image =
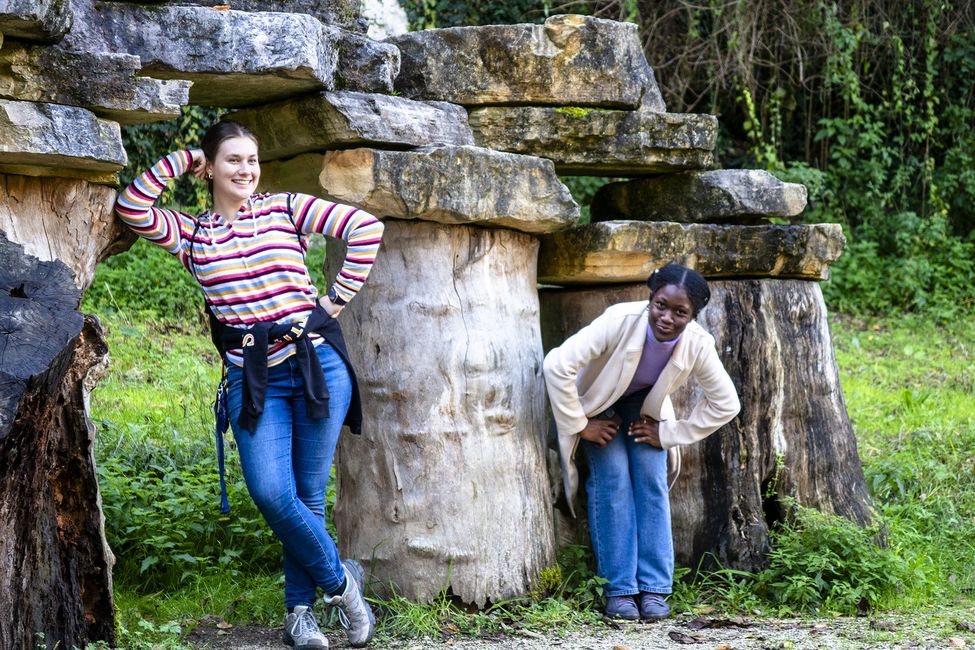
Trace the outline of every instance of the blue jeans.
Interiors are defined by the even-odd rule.
[[[329,344],[321,343],[316,349],[329,390],[329,417],[311,420],[306,414],[303,380],[294,356],[268,370],[268,380],[263,413],[255,431],[240,430],[237,421],[241,406],[242,369],[230,364],[227,373],[229,414],[248,491],[270,527],[282,543],[286,607],[311,606],[315,603],[317,586],[330,594],[339,592],[344,583],[345,574],[336,545],[325,527],[326,490],[336,446],[351,397],[351,380],[345,363]]]
[[[622,423],[613,439],[603,448],[584,440],[580,442],[588,463],[589,473],[586,483],[590,532],[597,561],[597,574],[607,580],[606,596],[621,596],[647,592],[663,594],[672,592],[674,563],[667,472],[667,452],[648,444],[635,442],[627,434],[629,423],[640,419],[639,411],[647,390],[620,399],[612,408],[622,419]]]

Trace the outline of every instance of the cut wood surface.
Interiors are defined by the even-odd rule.
[[[336,520],[342,554],[361,560],[371,571],[373,590],[431,602],[445,587],[465,602],[478,604],[527,594],[541,569],[554,563],[552,517],[544,450],[544,404],[537,294],[534,273],[538,244],[533,237],[512,231],[387,219],[383,247],[366,286],[340,317],[359,379],[365,419],[362,436],[343,435],[339,448]]]

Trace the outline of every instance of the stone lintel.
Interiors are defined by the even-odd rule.
[[[579,226],[542,237],[539,259],[539,282],[546,284],[571,285],[638,282],[646,279],[652,270],[669,262],[683,263],[711,278],[744,277],[768,277],[823,280],[828,278],[829,265],[839,257],[846,242],[839,224],[742,226],[738,225],[685,224],[668,222],[607,221]]]
[[[653,74],[643,52],[636,25],[577,15],[556,15],[548,18],[544,24],[500,25],[435,29],[409,33],[386,39],[401,49],[402,69],[396,80],[396,90],[411,98],[448,101],[467,106],[498,105],[569,105],[626,108],[635,109],[642,105],[649,110],[664,111],[665,107]]]
[[[582,107],[486,107],[472,110],[469,119],[477,145],[505,151],[548,158],[554,162],[559,173],[569,175],[628,176],[706,168],[712,165],[717,131],[717,119],[710,115],[591,109]]]
[[[467,122],[467,113],[462,107],[442,102],[423,102],[388,95],[354,92],[326,91],[308,96],[244,110],[229,116],[248,126],[260,139],[262,160],[274,160],[288,158],[301,153],[367,146],[402,148],[441,144],[473,145],[473,137]]]
[[[122,144],[120,128],[117,123],[101,119],[85,109],[54,104],[0,100],[0,172],[39,176],[59,176],[81,178],[106,182],[112,174],[122,169],[128,161]]]
[[[271,190],[297,189],[359,207],[378,216],[493,227],[502,227],[533,233],[550,232],[564,228],[578,219],[579,209],[568,190],[559,180],[550,161],[469,146],[436,146],[407,151],[392,151],[363,148],[331,152],[324,155],[304,154],[290,160],[264,165],[262,187]]]
[[[789,218],[797,216],[806,208],[807,190],[802,184],[782,182],[767,171],[731,169],[672,174],[607,184],[598,190],[591,203],[592,221],[627,220],[665,221],[704,223],[752,223],[770,218]]]

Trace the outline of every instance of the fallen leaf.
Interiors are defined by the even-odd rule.
[[[449,633],[454,634],[459,633],[460,629],[455,623],[448,623],[444,626],[443,630]]]
[[[897,626],[892,621],[884,620],[877,620],[875,619],[870,621],[869,626],[872,630],[873,629],[892,632],[897,631]]]
[[[627,646],[619,644],[617,644],[613,646],[613,650],[631,650]]]
[[[720,643],[722,644],[717,645],[715,649],[716,650],[733,650],[733,648],[730,644],[724,643]]]
[[[225,630],[218,630],[216,634],[219,636],[225,635],[229,635],[230,633],[229,631]]]
[[[825,623],[821,622],[817,622],[812,625],[812,629],[816,631],[825,631],[828,627],[829,626]]]
[[[948,637],[949,644],[953,647],[960,648],[964,648],[966,645],[966,641],[959,637]]]
[[[695,637],[676,631],[669,631],[668,636],[674,641],[681,644],[693,644],[700,643],[700,640]]]
[[[227,11],[231,9],[231,5],[216,5],[211,7],[212,10],[221,11]]]
[[[234,628],[232,624],[225,621],[221,621],[216,624],[216,628],[223,630]]]

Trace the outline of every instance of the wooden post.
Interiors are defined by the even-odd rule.
[[[363,436],[344,435],[339,447],[336,520],[342,552],[371,568],[374,590],[429,602],[443,589],[477,606],[527,593],[541,569],[554,563],[552,513],[544,451],[544,389],[535,274],[538,245],[536,238],[516,231],[387,219],[383,247],[364,290],[340,316],[360,382],[365,418]]]

